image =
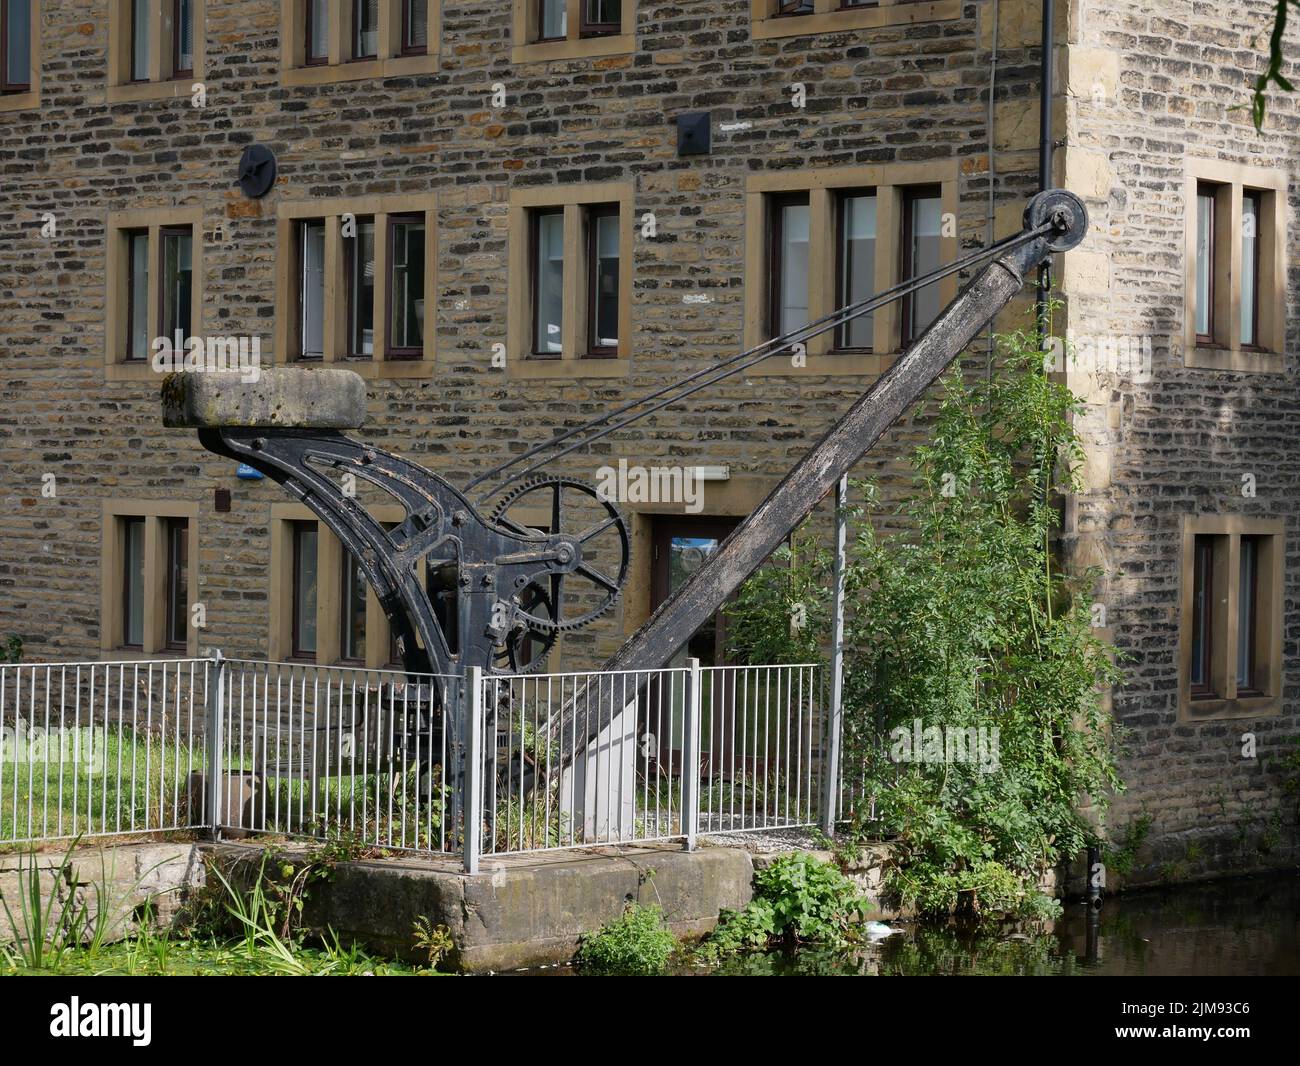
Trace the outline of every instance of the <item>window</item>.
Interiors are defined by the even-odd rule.
[[[746,182],[746,277],[759,279],[745,285],[745,348],[787,334],[843,308],[858,305],[905,279],[932,271],[957,257],[955,227],[943,225],[945,217],[956,215],[955,167],[950,164],[890,164],[803,172],[785,171],[751,175]],[[751,374],[826,373],[877,374],[931,322],[956,293],[955,279],[948,277],[866,314],[860,314],[802,343],[799,361],[778,355],[749,369]]]
[[[101,572],[101,649],[111,653],[123,648],[149,656],[168,651],[197,655],[198,631],[191,623],[195,598],[191,562],[196,557],[198,504],[172,500],[109,500],[104,503]]]
[[[205,0],[109,0],[109,101],[148,99],[191,94],[194,82],[203,79]]]
[[[437,49],[431,42],[441,13],[438,0],[281,0],[281,75],[284,83],[291,85],[433,73],[438,69]]]
[[[434,198],[427,194],[281,204],[278,208],[281,246],[278,302],[290,313],[276,315],[276,345],[294,361],[346,362],[364,376],[427,377],[434,357],[434,328],[425,320],[434,305]]]
[[[511,245],[507,371],[520,376],[615,376],[626,373],[630,329],[632,214],[630,186],[612,184],[520,190],[511,193],[510,227]]]
[[[924,2],[909,0],[750,0],[752,36],[757,39],[807,34],[839,32],[890,25],[958,19],[962,12],[960,0],[928,0]]]
[[[0,0],[0,112],[34,106],[39,103],[40,57],[40,0]]]
[[[195,207],[111,213],[107,223],[106,374],[110,380],[143,380],[155,378],[152,356],[159,342],[164,340],[176,349],[197,333],[202,301],[201,248],[194,236],[201,231],[201,211]]]
[[[933,187],[906,190],[904,200],[902,247],[903,251],[902,280],[908,280],[936,270],[941,264],[940,244],[942,207],[940,190]],[[942,307],[938,283],[932,283],[902,298],[902,345],[906,346],[919,336],[937,316]]]
[[[387,620],[358,562],[329,530],[304,505],[285,502],[271,504],[271,535],[270,658],[277,659],[288,657],[310,659],[321,665],[340,663],[378,668],[397,661]],[[403,521],[405,513],[399,504],[374,504],[366,509],[389,529]]]
[[[317,650],[318,567],[317,524],[313,521],[297,521],[292,523],[293,563],[292,594],[293,609],[291,651],[295,657],[315,657]]]
[[[520,63],[630,53],[635,49],[635,14],[633,0],[514,0],[514,35],[513,62]]]
[[[1184,529],[1182,659],[1182,712],[1188,718],[1233,717],[1270,713],[1279,709],[1283,546],[1281,523],[1254,518],[1187,518]]]
[[[1194,368],[1282,373],[1285,330],[1285,225],[1287,182],[1283,172],[1210,160],[1187,160],[1186,196],[1187,214],[1184,363]]]

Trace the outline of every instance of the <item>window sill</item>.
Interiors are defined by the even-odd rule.
[[[204,79],[197,73],[192,76],[164,81],[132,83],[108,86],[106,93],[106,103],[113,103],[171,99],[179,97],[190,97],[193,92],[193,86]]]
[[[337,369],[345,369],[353,371],[365,380],[382,379],[420,379],[429,378],[432,374],[432,361],[428,359],[400,359],[354,360],[342,359],[323,364],[319,361],[307,361],[300,364],[306,366],[327,366]]]
[[[105,364],[105,380],[111,382],[160,382],[164,376],[153,369],[151,359],[137,362],[125,362],[119,361]]]
[[[507,378],[526,380],[562,380],[605,379],[626,377],[630,370],[630,361],[625,359],[540,359],[518,358],[507,362]]]
[[[0,112],[6,112],[38,108],[40,104],[40,94],[39,89],[35,88],[25,92],[0,95]]]
[[[803,366],[793,365],[789,354],[776,355],[748,369],[744,374],[753,377],[854,376],[865,376],[878,377],[891,367],[897,356],[890,354],[878,355],[874,353],[846,352],[841,354],[808,355]]]
[[[193,649],[165,648],[147,651],[136,648],[101,648],[98,661],[102,663],[137,662],[160,660],[181,661],[200,657],[196,640]]]
[[[420,75],[436,73],[439,68],[439,56],[435,51],[425,55],[397,56],[384,59],[355,61],[309,66],[281,68],[281,83],[286,86],[317,85],[358,80]]]
[[[1184,366],[1190,368],[1249,373],[1261,373],[1280,374],[1285,372],[1285,357],[1283,353],[1248,349],[1231,349],[1214,346],[1196,345],[1185,350]]]
[[[616,35],[517,45],[512,48],[512,62],[518,64],[628,54],[636,50],[635,34],[620,34]]]
[[[1281,701],[1278,696],[1268,695],[1241,697],[1234,699],[1210,698],[1191,698],[1184,694],[1180,717],[1183,722],[1192,722],[1274,716],[1281,712]]]
[[[752,20],[752,38],[758,40],[803,35],[839,32],[890,25],[958,19],[962,14],[962,0],[931,0],[927,2],[911,1],[857,10],[841,10],[793,16],[755,15]]]

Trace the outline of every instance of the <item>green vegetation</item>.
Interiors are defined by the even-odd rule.
[[[644,906],[630,901],[621,916],[603,927],[600,931],[583,937],[574,961],[579,970],[586,975],[609,976],[653,976],[662,974],[676,947],[675,937],[665,924],[661,910],[657,905]]]
[[[755,872],[755,896],[742,911],[724,911],[717,927],[700,950],[705,959],[780,945],[813,944],[841,948],[859,940],[857,927],[868,906],[854,884],[835,866],[807,853],[792,853]]]
[[[16,664],[21,662],[22,658],[24,643],[21,637],[15,634],[10,634],[0,646],[0,664]]]
[[[1110,794],[1118,787],[1111,724],[1103,712],[1100,692],[1118,678],[1110,647],[1097,636],[1091,592],[1095,573],[1063,574],[1054,555],[1061,496],[1076,490],[1082,451],[1071,421],[1079,404],[1067,388],[1047,376],[1032,333],[1020,332],[999,339],[998,370],[970,383],[955,369],[945,377],[938,410],[918,412],[930,429],[913,457],[914,481],[887,525],[899,532],[878,533],[861,507],[850,515],[852,537],[846,574],[844,779],[855,784],[851,831],[860,838],[892,840],[896,859],[886,875],[887,895],[928,915],[1042,915],[1056,906],[1036,888],[1045,870],[1096,841],[1096,832],[1077,812],[1083,795],[1103,814]],[[817,628],[815,645],[827,646],[824,612],[808,610],[809,589],[831,587],[830,559],[801,536],[795,557],[764,567],[744,586],[731,610],[734,654],[791,663],[807,656],[810,636],[791,624],[801,615]],[[954,739],[979,739],[979,757],[962,758],[947,745]],[[874,487],[865,485],[866,507],[876,504]]]

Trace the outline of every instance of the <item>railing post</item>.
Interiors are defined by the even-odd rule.
[[[212,673],[207,686],[207,752],[206,767],[207,802],[210,839],[219,840],[222,814],[222,804],[225,791],[223,754],[224,734],[225,681],[228,664],[222,652],[218,648],[211,657]]]
[[[463,720],[463,755],[465,762],[462,778],[464,793],[461,799],[463,815],[463,855],[465,872],[472,875],[479,872],[482,826],[482,791],[483,747],[482,736],[483,714],[483,679],[481,667],[468,666],[463,674],[465,690],[461,698],[468,702],[468,711]]]
[[[832,835],[838,818],[842,725],[843,663],[844,641],[844,590],[845,574],[848,478],[845,474],[837,483],[835,495],[835,555],[834,559],[831,647],[831,687],[821,829],[828,836]]]
[[[686,837],[686,850],[695,851],[699,820],[700,793],[699,784],[701,713],[701,668],[698,658],[689,658],[687,662],[688,672],[685,678],[686,687],[683,718],[682,789],[681,809],[682,829]]]

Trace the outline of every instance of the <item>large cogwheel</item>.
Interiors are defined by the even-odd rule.
[[[570,631],[585,626],[612,608],[620,594],[630,567],[630,528],[624,515],[612,501],[603,498],[594,485],[580,479],[564,475],[538,475],[523,481],[501,497],[490,515],[496,524],[516,532],[536,532],[529,524],[509,515],[523,505],[534,515],[544,508],[549,517],[546,533],[567,535],[576,543],[582,558],[572,571],[539,579],[550,586],[532,600],[549,608],[545,614],[528,607],[528,597],[518,596],[514,613],[531,629],[540,633]],[[582,603],[580,612],[569,615],[575,603]],[[616,558],[617,565],[611,567],[608,562]]]

